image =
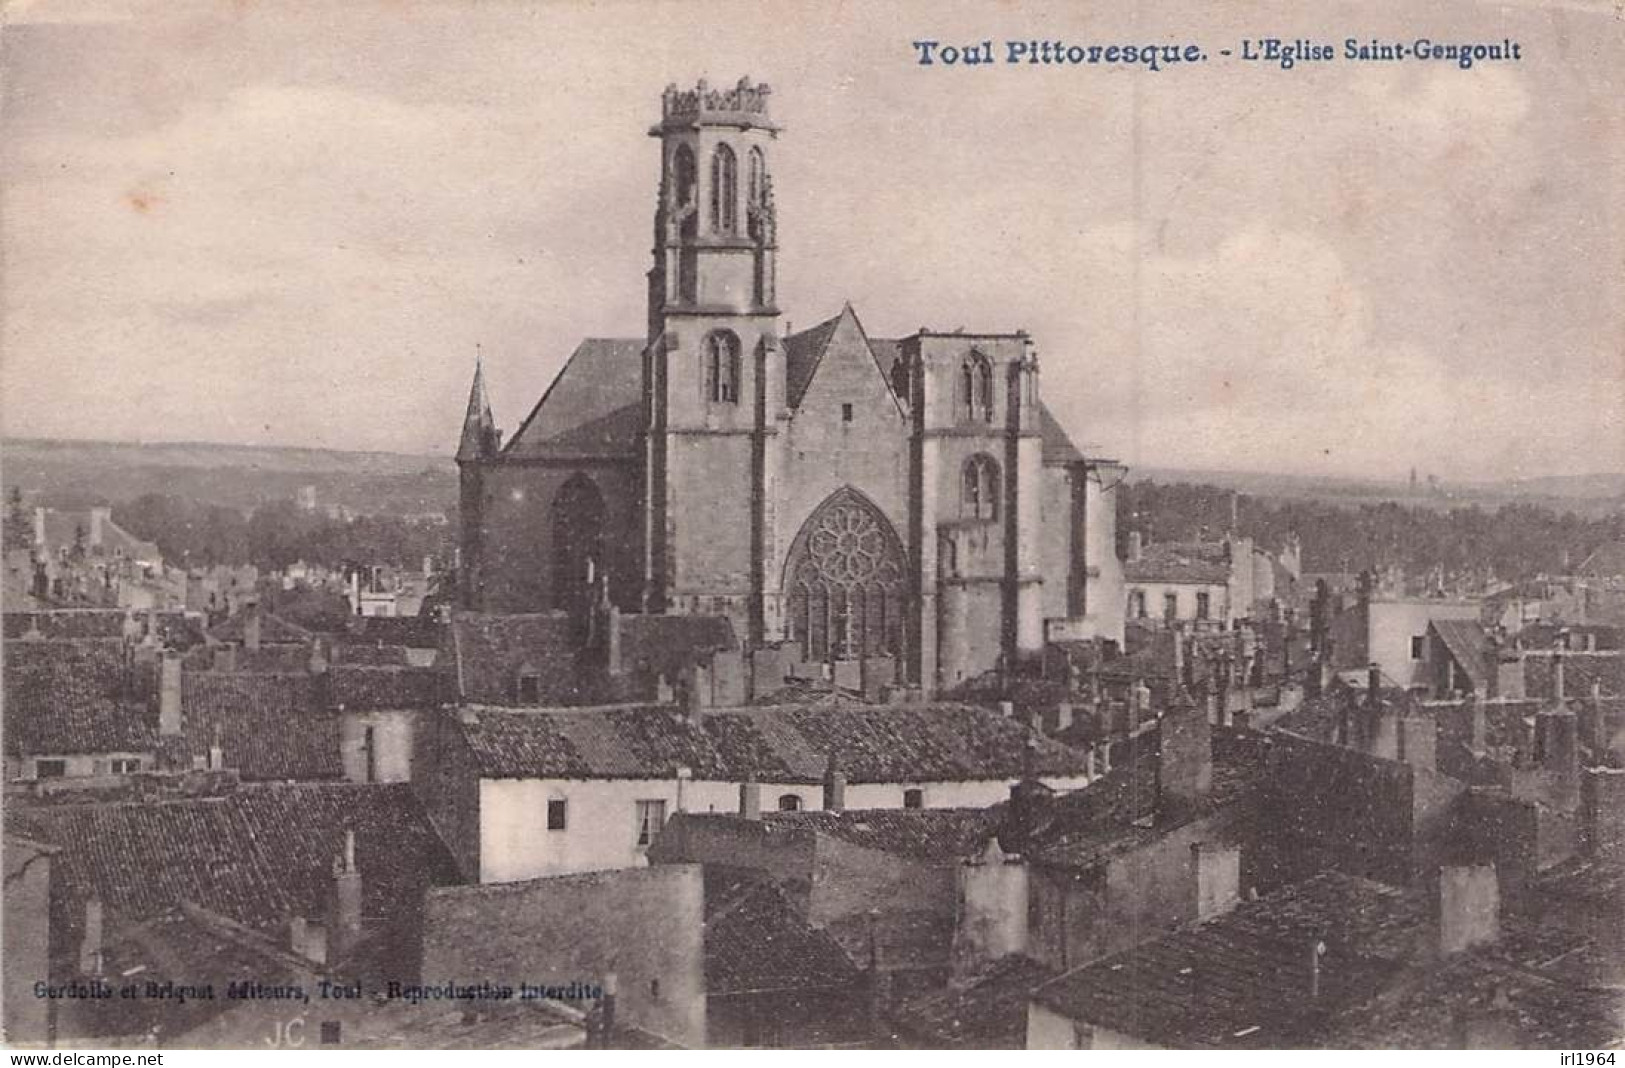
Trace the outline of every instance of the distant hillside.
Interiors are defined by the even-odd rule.
[[[360,514],[404,515],[453,512],[456,504],[456,467],[450,458],[385,453],[193,443],[129,443],[32,439],[6,439],[0,459],[0,478],[8,495],[13,485],[20,487],[29,503],[68,508],[125,501],[147,494],[167,494],[247,511],[263,503],[294,498],[303,486],[314,486],[318,506],[341,505]]]
[[[1412,507],[1440,510],[1475,506],[1492,510],[1508,504],[1538,505],[1559,512],[1570,511],[1589,516],[1603,516],[1625,508],[1625,473],[1547,476],[1499,482],[1442,482],[1433,488],[1424,485],[1413,491],[1407,481],[1366,480],[1239,471],[1148,467],[1129,469],[1129,481],[1214,486],[1264,499],[1316,501],[1347,506],[1393,502]]]

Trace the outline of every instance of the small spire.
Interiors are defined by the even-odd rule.
[[[476,367],[470,392],[459,447],[456,457],[459,462],[484,458],[494,452],[496,430],[483,379],[483,353],[477,343],[476,348]]]

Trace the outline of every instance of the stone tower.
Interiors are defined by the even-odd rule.
[[[644,357],[647,469],[645,603],[648,610],[728,615],[741,635],[760,640],[764,582],[761,544],[771,520],[766,455],[776,413],[784,408],[784,365],[776,328],[775,268],[776,240],[770,166],[772,145],[779,131],[768,116],[769,87],[742,79],[732,89],[711,89],[703,80],[691,91],[666,88],[661,122],[649,132],[660,141],[661,178],[655,215],[653,261],[648,277],[648,342]]]

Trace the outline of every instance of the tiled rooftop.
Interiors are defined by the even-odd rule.
[[[892,1013],[891,1019],[902,1031],[906,1042],[933,1049],[1025,1049],[1028,1005],[1033,990],[1056,976],[1052,970],[1023,956],[1010,955],[993,962],[977,976],[907,1000]]]
[[[135,667],[121,638],[73,641],[7,640],[4,644],[4,746],[8,755],[59,755],[151,751],[156,744],[155,721]]]
[[[342,777],[338,718],[327,706],[316,676],[298,674],[222,672],[184,672],[182,680],[183,729],[188,753],[192,756],[207,756],[212,746],[220,745],[225,766],[237,769],[244,780],[315,780]]]
[[[323,917],[332,884],[332,869],[346,830],[355,831],[358,866],[363,876],[365,916],[385,918],[416,913],[418,894],[425,885],[448,885],[457,879],[453,863],[409,785],[307,784],[248,785],[224,797],[159,802],[49,806],[7,806],[7,829],[61,849],[54,870],[76,896],[98,895],[110,914],[135,922],[190,902],[254,928],[280,922],[293,915]]]
[[[850,990],[858,979],[858,970],[830,934],[806,922],[775,882],[708,871],[705,876],[705,972],[707,993],[713,996],[752,993],[789,993],[814,990]]]
[[[455,720],[484,776],[494,778],[664,778],[687,766],[698,780],[741,781],[753,774],[761,782],[821,782],[833,752],[851,783],[960,781],[1016,778],[1022,773],[1029,740],[1037,775],[1081,775],[1085,770],[1085,754],[1036,735],[1012,720],[969,706],[939,704],[835,707],[785,706],[720,710],[689,719],[672,706],[645,705],[576,709],[527,710],[472,707]]]

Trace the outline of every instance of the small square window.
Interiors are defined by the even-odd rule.
[[[48,759],[35,761],[35,773],[37,778],[44,779],[66,777],[66,761],[62,759]]]
[[[1171,593],[1164,594],[1164,607],[1163,611],[1164,619],[1169,621],[1176,620],[1178,613],[1178,603],[1177,594]]]
[[[533,674],[524,674],[519,677],[518,684],[518,699],[521,704],[531,705],[540,704],[540,676]]]
[[[322,1045],[338,1045],[341,1041],[341,1021],[322,1021],[320,1027],[320,1041]]]
[[[1412,636],[1410,640],[1410,655],[1412,660],[1423,660],[1425,653],[1425,644],[1426,640],[1425,636]]]
[[[843,403],[841,407],[843,423],[853,423],[853,405],[850,403]]]
[[[911,788],[905,790],[903,796],[903,807],[906,809],[919,809],[923,808],[923,789],[919,788]]]
[[[547,830],[552,831],[561,831],[566,829],[567,821],[567,801],[563,799],[550,799],[547,803]]]
[[[777,804],[779,810],[789,812],[800,811],[802,806],[800,796],[796,794],[784,794],[779,797]]]

